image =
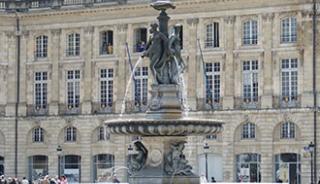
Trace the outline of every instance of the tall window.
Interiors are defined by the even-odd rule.
[[[147,105],[148,91],[148,67],[138,67],[135,72],[135,86],[134,90],[135,94],[134,99],[136,107],[137,106],[143,106]]]
[[[76,142],[77,138],[77,129],[74,127],[68,127],[66,128],[65,129],[65,142]]]
[[[67,71],[67,104],[69,109],[74,108],[79,108],[80,102],[80,70],[69,70],[71,71]]]
[[[297,41],[297,22],[296,17],[288,17],[281,20],[281,43],[292,43]]]
[[[182,50],[183,48],[183,26],[181,25],[175,25],[174,28],[175,35],[179,35],[178,36],[180,40],[180,46]]]
[[[44,132],[42,128],[40,127],[36,127],[38,128],[34,128],[32,132],[32,141],[35,142],[43,142],[44,140],[43,132]]]
[[[206,63],[206,103],[209,104],[215,103],[219,103],[220,99],[220,63],[218,62],[214,63]]]
[[[275,182],[280,183],[297,184],[301,184],[301,157],[299,154],[293,153],[280,153],[282,154],[275,155],[275,165],[274,169]]]
[[[80,34],[76,33],[72,33],[67,35],[67,46],[66,55],[69,56],[79,56],[80,54]]]
[[[258,41],[258,32],[257,21],[255,20],[250,20],[245,22],[244,21],[243,28],[243,45],[256,45]]]
[[[143,52],[145,49],[147,41],[147,29],[145,28],[137,28],[139,29],[135,29],[135,40],[134,51],[137,52]]]
[[[210,48],[208,47],[212,47],[216,48],[219,47],[219,23],[217,22],[212,23],[214,24],[208,24],[206,27],[206,38],[205,47]]]
[[[29,180],[34,181],[38,180],[39,179],[48,175],[48,157],[44,155],[33,155],[35,156],[30,156],[28,160],[29,160],[29,169],[28,167],[29,175]]]
[[[297,100],[298,92],[298,60],[296,59],[284,59],[282,60],[281,71],[281,80],[282,97],[282,101],[288,102]]]
[[[109,54],[113,54],[113,31],[104,31],[100,33],[100,54],[102,55]]]
[[[254,139],[255,137],[255,124],[251,123],[245,123],[242,127],[242,138],[245,139]]]
[[[286,122],[282,124],[281,127],[281,138],[284,139],[291,139],[295,138],[295,124],[290,122]]]
[[[252,60],[254,61],[244,61],[243,64],[243,94],[244,102],[257,102],[258,100],[258,61],[256,60]]]
[[[98,141],[104,141],[110,139],[110,134],[108,134],[108,133],[105,126],[102,126],[98,128],[98,133],[97,131],[98,135],[97,133],[98,137]]]
[[[261,182],[261,165],[260,167],[261,161],[261,155],[259,154],[253,153],[250,153],[246,154],[241,154],[236,156],[236,178],[237,182],[245,183],[246,182]]]
[[[34,93],[35,107],[37,110],[42,109],[46,109],[47,107],[47,79],[48,77],[47,72],[35,72],[34,77]]]
[[[108,154],[98,154],[100,155],[95,155],[93,158],[93,173],[95,180],[95,182],[99,183],[100,182],[108,182],[108,178],[106,177],[105,176],[105,172],[106,170],[111,168],[114,167],[114,159],[115,161],[114,155]]]
[[[36,52],[35,54],[37,58],[46,58],[48,53],[48,37],[44,35],[43,35],[36,37]]]
[[[100,102],[102,107],[112,107],[113,101],[113,69],[101,69],[100,72]]]

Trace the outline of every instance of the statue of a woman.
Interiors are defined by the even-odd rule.
[[[154,75],[155,81],[159,84],[170,84],[169,72],[168,61],[170,54],[170,52],[168,46],[168,41],[169,41],[166,35],[158,31],[158,24],[155,23],[151,25],[150,34],[151,32],[152,36],[149,40],[146,47],[146,51],[143,53],[142,57],[146,56],[150,58],[150,66],[153,77]]]

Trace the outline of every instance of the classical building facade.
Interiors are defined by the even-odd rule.
[[[148,92],[153,81],[147,59],[138,59],[145,48],[150,34],[148,30],[150,24],[156,21],[157,12],[151,8],[148,0],[97,0],[93,1],[77,0],[60,0],[40,1],[10,2],[0,1],[0,172],[8,176],[26,176],[33,180],[45,174],[55,175],[59,172],[68,176],[70,181],[92,182],[103,179],[113,171],[117,173],[122,181],[126,181],[126,167],[127,149],[133,138],[108,135],[104,125],[105,120],[123,116],[132,118],[143,116],[150,96]],[[168,11],[171,17],[170,24],[171,31],[180,30],[182,43],[182,56],[188,65],[184,76],[185,84],[183,89],[188,107],[188,116],[215,119],[225,121],[222,135],[203,137],[189,137],[186,152],[195,172],[213,177],[218,181],[267,182],[283,181],[292,184],[302,184],[309,183],[311,174],[310,154],[303,148],[314,140],[314,113],[312,49],[312,0],[175,0],[176,9]],[[129,60],[134,65],[139,61],[134,75],[135,81],[131,80],[131,68]],[[316,73],[320,73],[320,65],[317,61]],[[209,149],[203,149],[204,142],[209,145]],[[207,161],[209,170],[204,169]],[[320,82],[320,74],[315,77]],[[319,49],[316,56],[320,58]],[[319,158],[316,163],[320,166]],[[59,146],[62,150],[57,152]]]

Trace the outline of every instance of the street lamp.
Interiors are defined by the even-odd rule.
[[[310,168],[311,170],[311,184],[315,184],[314,170],[313,159],[314,152],[315,148],[315,144],[312,142],[310,142],[310,144],[308,146],[304,147],[305,151],[309,152],[310,154],[310,158],[311,156],[310,160],[311,164],[310,162],[311,166]]]
[[[205,143],[203,147],[204,151],[205,159],[205,166],[206,178],[208,181],[208,152],[210,147],[209,147],[208,143]]]
[[[61,171],[60,172],[61,167],[60,163],[61,165],[61,159],[62,153],[63,155],[62,149],[60,145],[58,145],[57,149],[56,149],[58,157],[58,177],[60,177]]]

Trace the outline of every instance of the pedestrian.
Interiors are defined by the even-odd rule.
[[[3,174],[1,177],[0,175],[0,184],[7,184],[7,182]]]
[[[25,178],[27,177],[23,177],[22,181],[20,182],[23,184],[29,184],[29,181]]]
[[[115,176],[114,174],[112,182],[115,183],[120,183],[119,179],[118,181],[116,174]]]
[[[211,181],[212,183],[216,183],[216,181],[214,177],[211,177]]]

